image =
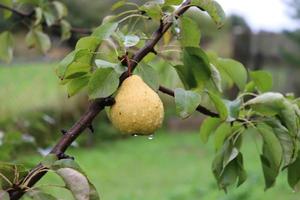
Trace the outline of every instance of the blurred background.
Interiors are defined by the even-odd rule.
[[[183,121],[176,117],[173,99],[162,95],[166,111],[166,116],[163,128],[156,134],[153,140],[143,137],[124,137],[113,128],[103,112],[94,122],[95,134],[86,131],[72,147],[68,153],[73,155],[95,184],[105,200],[146,200],[161,199],[166,200],[233,199],[298,199],[299,194],[293,192],[288,186],[284,175],[280,176],[275,187],[265,192],[262,172],[259,159],[259,146],[253,137],[249,137],[243,150],[245,157],[245,165],[248,172],[248,181],[238,189],[230,189],[228,194],[219,191],[210,168],[214,152],[211,144],[202,144],[199,137],[199,128],[203,117],[199,114]],[[15,58],[12,64],[0,63],[0,161],[6,161],[25,164],[28,168],[35,165],[56,141],[60,136],[61,129],[68,129],[80,116],[86,108],[88,99],[84,93],[76,97],[68,98],[64,88],[58,82],[54,69],[58,62],[73,48],[77,38],[72,38],[67,42],[60,42],[59,37],[52,36],[53,46],[49,54],[43,55],[33,49],[27,49],[24,41],[25,33],[20,29],[16,34],[16,42]],[[224,29],[218,30],[206,15],[194,10],[187,14],[198,20],[202,33],[201,45],[204,49],[216,51],[221,57],[231,57],[241,62],[248,68],[252,70],[267,70],[273,74],[274,82],[273,91],[292,92],[300,96],[300,22],[300,0],[254,0],[250,1],[219,0],[229,17]],[[64,0],[69,9],[69,19],[75,27],[94,27],[100,24],[104,16],[110,14],[110,8],[114,0]],[[166,85],[173,88],[177,86],[179,80],[174,71],[168,71],[168,77],[163,72],[161,78]],[[12,23],[6,22],[0,17],[0,32],[10,27]],[[57,177],[48,175],[40,184],[55,182]],[[164,68],[163,63],[158,63],[157,70]],[[58,195],[62,192],[53,189],[53,193]],[[71,199],[67,195],[59,199]]]

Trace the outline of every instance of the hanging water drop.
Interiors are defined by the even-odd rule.
[[[153,140],[154,139],[154,135],[152,134],[153,135],[149,135],[148,138],[149,140]]]

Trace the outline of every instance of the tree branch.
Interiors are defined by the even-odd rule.
[[[0,4],[0,7],[1,9],[10,11],[15,14],[21,17],[25,17],[26,18],[31,16],[31,13],[24,13],[13,8],[7,6],[3,4]]]
[[[73,126],[60,140],[55,146],[52,150],[51,153],[57,155],[58,158],[61,159],[60,157],[72,143],[91,123],[94,119],[105,107],[106,106],[110,106],[114,103],[114,99],[110,98],[105,98],[103,99],[96,100],[92,102],[91,102],[89,107],[88,109],[83,115]],[[45,167],[40,164],[38,164],[35,168],[30,171],[21,182],[16,187],[9,190],[10,197],[12,200],[16,200],[20,198],[25,192],[25,191],[18,187],[20,185],[25,181],[23,180],[30,180],[28,183],[27,187],[31,187],[36,183],[44,176],[46,172],[44,171],[39,173],[35,173],[38,172]]]
[[[215,113],[200,105],[199,105],[196,110],[201,113],[208,116],[218,118],[219,116],[219,114]],[[159,86],[159,91],[161,91],[161,92],[173,97],[175,96],[175,95],[174,91],[163,86]]]
[[[25,13],[16,9],[12,8],[0,3],[0,9],[11,11],[14,14],[22,18],[31,18],[33,16],[34,12],[35,11],[28,12],[30,13]],[[83,28],[72,27],[71,30],[72,33],[75,33],[87,35],[92,33],[92,31],[91,29]],[[51,26],[55,28],[59,28],[62,26],[58,23],[56,23]],[[43,25],[45,25],[44,23]]]
[[[55,154],[60,160],[59,156],[66,151],[66,150],[77,137],[91,124],[94,119],[106,106],[110,106],[114,103],[111,98],[106,98],[98,100],[91,102],[91,103],[88,109],[84,114],[73,126],[60,140],[55,146],[52,150],[51,153]],[[133,70],[141,60],[148,54],[154,50],[154,46],[159,42],[163,35],[172,25],[172,21],[165,20],[167,21],[164,23],[162,22],[160,27],[154,33],[151,40],[149,40],[143,48],[136,52],[131,61],[131,66]],[[24,179],[29,180],[27,187],[31,187],[37,183],[45,174],[46,172],[35,173],[44,168],[41,164],[39,164],[27,174]],[[9,190],[10,200],[17,200],[22,197],[25,192],[25,189],[20,188],[22,181],[20,183]],[[177,10],[175,13],[176,16],[180,16],[186,11],[188,10],[191,0],[186,0]],[[125,74],[125,76],[120,78],[122,82],[129,75]]]

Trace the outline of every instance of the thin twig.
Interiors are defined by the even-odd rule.
[[[200,105],[199,105],[196,110],[199,112],[208,116],[218,118],[219,116],[219,114],[215,113]],[[175,95],[174,91],[170,89],[163,86],[159,86],[159,91],[161,91],[161,92],[170,96],[174,97]]]

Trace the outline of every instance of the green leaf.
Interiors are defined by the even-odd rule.
[[[261,156],[261,160],[264,174],[265,182],[265,188],[267,189],[271,187],[275,184],[276,178],[279,174],[280,168],[282,161],[283,151],[280,143],[278,139],[275,135],[272,129],[272,128],[265,124],[262,123],[257,125],[257,129],[263,138],[263,153]]]
[[[114,11],[117,9],[122,7],[126,4],[127,0],[120,0],[118,1],[112,5],[111,10]]]
[[[261,123],[262,124],[257,125],[257,129],[262,136],[264,141],[265,147],[268,148],[268,152],[270,153],[269,157],[273,164],[279,169],[280,166],[282,161],[282,149],[280,143],[278,139],[272,130],[273,129],[269,126],[265,124]]]
[[[76,51],[77,50],[73,51],[66,56],[59,64],[55,71],[56,71],[57,76],[62,80],[64,79],[65,75],[65,73],[68,67],[75,59],[78,52],[78,50]]]
[[[80,39],[77,43],[75,49],[78,50],[82,49],[86,49],[90,52],[88,53],[86,53],[76,60],[78,61],[78,62],[89,65],[92,65],[93,61],[93,58],[101,42],[102,41],[98,38],[93,36],[88,36]]]
[[[75,170],[75,171],[74,176],[73,178],[77,178],[77,174],[79,179],[84,181],[85,180],[80,178],[83,177],[79,174],[82,174],[87,180],[89,184],[89,196],[88,200],[100,200],[100,198],[96,189],[94,185],[88,180],[86,175],[82,169],[80,167],[74,160],[70,159],[62,159],[57,161],[52,165],[51,169],[57,171],[61,169],[72,169]],[[74,183],[69,183],[72,184],[72,188],[74,187],[74,190],[83,189],[82,186],[78,185],[79,186],[73,185]],[[66,181],[71,181],[72,177],[66,177]],[[64,176],[67,176],[69,174],[64,174]],[[77,196],[77,192],[74,193],[73,196],[76,194]],[[74,171],[71,171],[69,170],[69,172],[74,172]],[[70,173],[71,176],[74,173]],[[70,188],[71,190],[71,186],[70,184]],[[64,173],[63,171],[62,173]]]
[[[265,181],[265,190],[269,189],[271,187],[275,184],[276,178],[277,177],[279,172],[278,171],[277,169],[270,165],[270,162],[266,156],[262,155],[260,157],[262,165],[263,172]]]
[[[240,100],[242,99],[237,99],[233,101],[225,100],[223,100],[227,108],[228,112],[228,116],[227,121],[235,121],[239,116],[240,109],[242,101]]]
[[[71,37],[71,26],[69,22],[65,20],[61,20],[60,22],[61,28],[61,39],[62,41],[67,40]]]
[[[247,71],[244,66],[240,63],[236,61],[231,59],[227,59],[219,58],[217,61],[218,64],[220,68],[224,69],[224,70],[227,74],[234,82],[238,87],[240,90],[244,90],[245,87],[247,82],[248,77],[247,76]]]
[[[248,105],[253,105],[260,104],[271,105],[273,104],[275,108],[282,108],[283,106],[284,96],[282,94],[273,92],[268,92],[263,94],[262,94],[250,100],[245,104]]]
[[[65,183],[67,188],[70,190],[75,200],[89,200],[89,193],[90,189],[88,180],[87,180],[86,176],[79,172],[71,168],[62,168],[60,169],[59,169],[55,172],[60,176],[61,176]]]
[[[3,200],[10,200],[9,194],[5,191],[1,190],[0,191],[0,199]]]
[[[182,0],[165,0],[164,6],[178,5],[182,3]]]
[[[62,18],[67,16],[68,14],[68,10],[66,6],[62,3],[58,1],[53,1],[52,4],[54,5],[58,18],[58,19],[62,19]]]
[[[34,25],[36,26],[40,24],[43,18],[43,11],[40,7],[36,7],[34,10],[35,14],[35,18]]]
[[[238,170],[237,169],[238,173],[239,179],[238,181],[237,186],[238,187],[244,183],[246,181],[247,177],[247,173],[244,167],[243,157],[241,153],[238,154],[240,155],[238,155],[236,160],[237,164],[236,163]]]
[[[134,35],[126,35],[125,37],[124,35],[123,42],[124,46],[127,48],[135,46],[139,43],[140,39],[138,36]]]
[[[220,188],[225,190],[226,192],[228,186],[232,185],[237,182],[238,179],[237,187],[244,183],[247,177],[246,170],[245,172],[243,161],[243,157],[239,150],[233,145],[237,145],[231,140],[226,140],[221,150],[219,151],[214,159],[212,167],[213,172]]]
[[[28,196],[32,199],[35,200],[56,200],[58,199],[53,196],[49,194],[37,189],[35,189],[31,190],[33,189],[29,190],[26,194]]]
[[[233,132],[232,131],[231,125],[228,123],[222,123],[216,130],[214,135],[215,135],[214,141],[215,149],[216,151],[220,150],[223,145],[224,142],[226,138],[230,136]]]
[[[223,100],[217,95],[211,92],[208,92],[210,98],[214,104],[219,114],[221,119],[225,121],[226,120],[228,119],[228,110]]]
[[[289,133],[288,129],[282,125],[280,121],[275,119],[271,119],[265,122],[272,127],[274,132],[276,135],[278,139],[281,144],[283,151],[283,162],[284,162],[283,166],[285,167],[289,165],[295,161],[297,156],[298,149],[299,147],[298,146],[297,139],[294,139]]]
[[[69,97],[71,97],[78,93],[79,92],[85,87],[88,85],[90,78],[90,76],[81,76],[83,77],[79,77],[71,80],[67,85],[67,90]]]
[[[299,158],[300,152],[297,152],[297,156],[298,156],[295,162],[288,167],[288,182],[291,188],[295,191],[299,191],[300,187],[299,182],[300,184],[300,175],[299,171],[300,167],[300,156]]]
[[[89,62],[90,57],[90,51],[87,49],[78,49],[80,50],[75,50],[70,53],[61,61],[56,69],[56,73],[58,77],[62,80],[63,80],[66,78],[70,78],[73,74],[80,73],[84,74],[90,70],[90,65],[82,62]]]
[[[96,58],[95,63],[98,68],[113,68],[117,73],[121,75],[122,73],[126,71],[126,67],[123,66],[119,63],[112,63],[105,60],[97,59]]]
[[[95,71],[90,80],[88,86],[88,93],[90,98],[93,99],[99,98],[103,98],[107,97],[111,95],[117,90],[119,83],[119,74],[118,74],[111,68],[100,68]]]
[[[245,182],[247,178],[247,174],[244,168],[243,163],[243,157],[241,153],[238,153],[235,159],[227,165],[223,172],[219,182],[219,186],[226,191],[226,188],[231,185],[235,184],[237,179],[238,179],[237,187],[244,183]]]
[[[210,66],[208,58],[206,54],[201,48],[191,47],[185,47],[183,51],[183,60],[185,67],[189,69],[187,70],[192,70],[187,74],[192,74],[197,83],[198,88],[203,89],[206,82],[210,79],[211,75]]]
[[[65,57],[60,63],[56,71],[57,74],[61,80],[65,79],[70,79],[79,77],[86,74],[86,73],[90,72],[92,64],[93,64],[94,53],[97,49],[101,42],[98,38],[91,36],[87,37],[84,37],[79,40],[76,45],[75,50]]]
[[[255,85],[254,81],[251,81],[247,83],[245,87],[244,92],[248,93],[246,92],[250,93],[253,92],[251,93],[255,92],[256,88],[256,83]]]
[[[84,174],[84,172],[78,164],[74,160],[70,159],[59,159],[61,160],[57,160],[51,167],[52,170],[56,171],[63,168],[71,168],[75,170],[80,172],[80,173]]]
[[[284,99],[283,104],[283,109],[280,110],[279,114],[280,118],[284,123],[288,129],[290,134],[290,135],[294,137],[299,136],[298,133],[299,135],[300,128],[298,124],[298,118],[296,112],[294,108],[294,105],[290,102],[288,100]]]
[[[280,119],[284,122],[289,131],[290,135],[294,137],[298,135],[299,129],[298,125],[297,124],[297,115],[293,104],[291,103],[286,99],[285,99],[283,95],[279,93],[275,93],[269,92],[260,95],[253,99],[247,102],[245,105],[250,105],[255,111],[264,115],[270,116],[279,115]]]
[[[240,153],[238,148],[237,148],[233,146],[232,147],[227,149],[227,150],[222,153],[224,153],[223,156],[223,168],[224,168],[238,157],[239,153]],[[226,147],[226,144],[225,145]]]
[[[116,30],[118,26],[118,23],[105,23],[98,27],[93,31],[92,36],[99,38],[100,40],[104,40],[109,38]]]
[[[55,24],[57,20],[56,13],[54,12],[56,12],[55,8],[53,4],[51,6],[50,4],[47,6],[43,6],[43,15],[47,25],[49,27]]]
[[[284,96],[281,94],[279,93],[269,92],[260,95],[250,100],[246,103],[245,102],[246,107],[247,105],[251,106],[254,110],[261,113],[265,115],[274,115],[278,113],[283,107],[284,109]]]
[[[11,33],[7,31],[0,33],[0,59],[8,63],[11,62],[11,61],[13,57],[13,37]]]
[[[219,125],[220,125],[221,121],[219,118],[215,118],[209,117],[205,119],[202,123],[200,129],[200,136],[203,142],[206,143],[207,143],[208,140],[210,135],[214,132]]]
[[[30,30],[26,36],[26,43],[29,48],[31,48],[35,47],[39,49],[39,50],[45,54],[51,47],[51,42],[49,36],[43,32],[42,31],[41,27],[37,27]]]
[[[96,49],[97,49],[101,42],[102,41],[98,38],[93,36],[86,36],[88,37],[84,37],[80,39],[77,43],[75,48],[76,50],[81,49],[87,49],[91,51],[92,52],[96,51]]]
[[[227,187],[229,187],[231,185],[235,184],[238,177],[236,166],[235,162],[230,162],[226,168],[224,168],[224,169],[221,176],[219,181],[218,182],[220,188],[226,191],[227,191]]]
[[[162,17],[163,13],[160,6],[157,2],[151,1],[144,4],[144,5],[140,7],[140,10],[144,11],[149,17],[155,20],[159,21]]]
[[[65,79],[74,79],[85,75],[90,72],[91,68],[91,65],[74,61],[76,62],[74,62],[68,66],[68,67],[65,74]]]
[[[112,63],[104,60],[98,59],[94,61],[96,62],[94,63],[98,66],[96,67],[103,68],[115,68],[118,63]]]
[[[191,91],[187,91],[183,89],[179,88],[175,89],[175,96],[176,112],[178,116],[184,119],[190,116],[196,109],[200,103],[201,99],[201,96],[197,93]]]
[[[210,64],[211,78],[215,86],[219,92],[222,92],[223,91],[222,86],[222,78],[219,70],[212,64]]]
[[[2,0],[0,1],[1,3],[2,4],[8,7],[12,8],[13,6],[13,0]],[[12,16],[12,12],[8,10],[4,9],[2,10],[4,18],[7,19]]]
[[[272,89],[273,85],[273,81],[272,76],[271,74],[265,71],[253,71],[255,72],[250,72],[250,76],[252,80],[253,80],[258,90],[262,92],[266,92]]]
[[[56,155],[54,154],[50,154],[46,156],[41,163],[42,165],[48,168],[50,168],[58,159]]]
[[[185,88],[186,89],[190,89],[197,88],[197,83],[190,68],[186,65],[177,65],[173,67],[176,69],[177,73]]]
[[[149,65],[145,63],[140,63],[136,69],[135,68],[134,74],[139,75],[147,85],[148,85],[155,91],[157,91],[159,87],[159,76],[157,72],[154,68]]]
[[[226,18],[225,12],[224,11],[220,5],[216,1],[212,0],[192,0],[192,5],[195,5],[202,9],[203,9],[207,12],[217,25],[218,27],[219,28],[223,26],[225,22]]]
[[[201,34],[200,30],[197,23],[192,19],[186,16],[183,16],[180,21],[181,21],[180,28],[181,29],[180,36],[181,36],[180,39],[181,45],[184,47],[189,47],[187,46],[194,47],[199,47],[200,44]]]

